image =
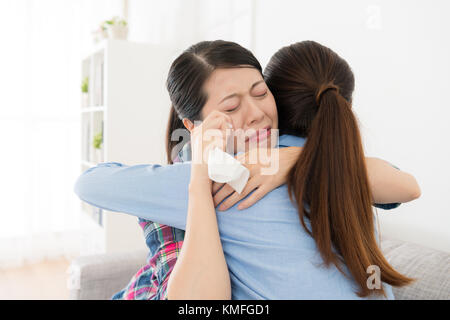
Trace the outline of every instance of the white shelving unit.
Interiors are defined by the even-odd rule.
[[[165,84],[169,68],[175,53],[172,48],[141,43],[135,43],[123,40],[106,40],[101,43],[88,55],[82,60],[82,78],[89,77],[88,99],[81,99],[81,133],[82,158],[80,162],[81,172],[102,162],[120,162],[128,165],[158,163],[166,163],[164,137],[170,103]],[[98,209],[82,201],[81,206],[82,243],[81,248],[82,254],[90,254],[131,251],[145,248],[145,240],[135,216]],[[95,149],[93,145],[94,136],[100,132],[103,136],[101,149]]]

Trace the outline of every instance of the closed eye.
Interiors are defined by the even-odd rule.
[[[224,111],[229,113],[235,111],[240,105],[237,106],[231,109],[226,110]]]
[[[256,95],[256,97],[265,97],[267,95],[268,91],[265,91],[264,93],[260,95]]]

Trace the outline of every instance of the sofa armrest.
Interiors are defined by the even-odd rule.
[[[68,282],[70,299],[77,299],[88,300],[99,299],[97,300],[110,299],[117,292],[124,288],[139,269],[146,264],[146,258],[147,252],[143,251],[130,253],[108,254],[85,256],[79,257],[73,260],[69,268],[70,275]]]
[[[414,300],[443,299],[450,300],[450,253],[448,253],[425,247],[409,242],[391,239],[384,239],[381,243],[382,251],[389,262],[398,272],[417,280],[411,284],[403,287],[393,287],[393,292],[396,299],[401,300],[409,299]]]

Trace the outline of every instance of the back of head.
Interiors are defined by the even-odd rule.
[[[374,231],[374,218],[372,210],[372,195],[370,190],[361,138],[356,118],[352,111],[352,95],[354,88],[354,76],[347,62],[330,49],[312,41],[304,41],[283,48],[274,54],[265,70],[266,83],[274,95],[278,108],[280,132],[300,136],[307,137],[303,150],[289,175],[288,186],[290,197],[297,203],[300,220],[303,226],[314,238],[325,264],[333,264],[342,272],[341,263],[344,263],[359,286],[358,295],[385,294],[383,287],[369,289],[367,285],[367,271],[370,266],[379,266],[381,273],[381,280],[395,286],[407,285],[411,280],[394,270],[385,259],[376,242]],[[305,216],[311,221],[311,231],[305,224]],[[304,208],[306,203],[309,207],[309,211]]]
[[[215,69],[225,68],[251,67],[257,69],[262,75],[262,68],[259,62],[253,54],[247,49],[236,43],[222,40],[214,41],[203,41],[193,45],[184,51],[180,56],[175,59],[170,68],[166,84],[167,88],[172,104],[166,134],[166,149],[168,162],[172,163],[178,151],[175,147],[178,143],[172,137],[175,130],[185,128],[181,119],[186,118],[192,121],[199,120],[202,109],[206,102],[208,97],[204,91],[204,84]]]
[[[325,102],[329,95],[344,98],[350,105],[354,88],[354,77],[349,65],[332,50],[313,41],[302,41],[283,48],[273,55],[264,72],[267,84],[275,97],[279,114],[280,133],[286,133],[304,137],[308,135],[312,122],[319,108],[319,103]]]

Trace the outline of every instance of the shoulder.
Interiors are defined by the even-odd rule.
[[[285,147],[303,147],[306,141],[306,138],[292,135],[286,134],[279,136],[279,140],[278,145],[280,148]]]

